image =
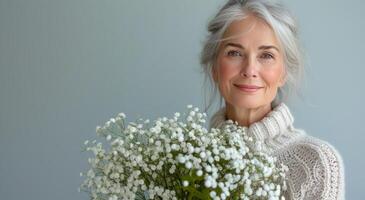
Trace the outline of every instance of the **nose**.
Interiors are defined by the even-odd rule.
[[[252,77],[256,78],[257,76],[257,72],[255,60],[254,58],[250,57],[251,58],[247,58],[246,62],[244,62],[244,67],[243,65],[240,75],[241,73],[241,76],[248,78]]]

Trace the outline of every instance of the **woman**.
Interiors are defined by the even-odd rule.
[[[226,120],[236,121],[247,130],[247,133],[258,141],[257,148],[276,157],[289,167],[288,178],[288,188],[284,195],[288,199],[321,199],[325,200],[332,199],[344,199],[344,167],[342,159],[337,150],[327,142],[309,135],[304,130],[293,128],[294,119],[285,102],[292,91],[297,88],[303,69],[297,35],[297,29],[295,21],[288,11],[281,4],[266,0],[249,0],[243,1],[229,0],[211,21],[208,26],[209,33],[201,55],[201,63],[205,73],[211,81],[215,91],[219,90],[221,102],[223,98],[226,105],[213,115],[210,126],[216,128],[223,125]]]

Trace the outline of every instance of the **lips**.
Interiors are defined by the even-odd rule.
[[[253,93],[257,91],[262,88],[263,87],[261,87],[254,85],[237,84],[234,84],[239,90],[247,93]]]

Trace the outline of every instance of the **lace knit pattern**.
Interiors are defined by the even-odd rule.
[[[288,188],[284,195],[286,199],[295,200],[341,200],[345,199],[344,163],[340,154],[332,145],[325,141],[309,135],[303,130],[294,128],[293,125],[294,119],[289,109],[284,103],[280,103],[261,120],[252,124],[248,127],[244,127],[247,134],[253,137],[259,144],[253,147],[263,151],[278,158],[278,161],[287,165],[289,169],[288,176]],[[222,126],[226,121],[225,108],[222,108],[213,115],[210,122],[210,128]]]

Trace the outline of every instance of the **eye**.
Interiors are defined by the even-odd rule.
[[[272,59],[275,57],[270,53],[263,53],[261,56],[261,58],[266,59]]]
[[[228,52],[227,55],[230,56],[236,57],[237,56],[241,56],[240,52],[238,51],[232,50]]]

